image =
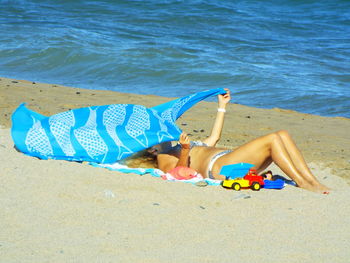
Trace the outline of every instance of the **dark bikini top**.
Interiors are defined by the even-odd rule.
[[[202,146],[207,147],[209,146],[205,143],[200,141],[190,141],[190,149],[191,149],[196,146]],[[171,148],[176,151],[180,151],[181,150],[181,146],[178,142],[176,145]]]

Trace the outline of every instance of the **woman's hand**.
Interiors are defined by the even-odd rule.
[[[179,142],[181,146],[181,149],[178,161],[175,167],[182,166],[188,167],[189,165],[189,159],[190,145],[190,141],[188,135],[184,132],[182,132],[180,136]]]
[[[225,87],[226,94],[222,94],[218,95],[218,100],[219,108],[221,108],[225,109],[226,105],[230,100],[231,99],[230,90],[226,88]]]
[[[180,136],[179,142],[182,148],[185,149],[190,149],[190,140],[188,136],[185,132],[182,132]]]

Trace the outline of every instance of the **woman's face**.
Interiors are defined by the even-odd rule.
[[[169,151],[172,147],[171,142],[163,142],[165,143],[158,144],[151,147],[146,150],[151,154],[156,156],[157,155],[161,153],[164,153]]]

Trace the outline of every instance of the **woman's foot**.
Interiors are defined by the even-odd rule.
[[[331,189],[328,187],[322,184],[320,184],[316,187],[319,192],[323,194],[328,194],[326,195],[330,194]]]
[[[322,194],[330,194],[331,189],[320,183],[314,184],[310,184],[306,183],[308,184],[302,185],[303,186],[298,185],[299,187],[310,191]]]

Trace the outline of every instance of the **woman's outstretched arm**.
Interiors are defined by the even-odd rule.
[[[218,111],[216,117],[210,136],[204,140],[202,141],[205,143],[209,146],[215,146],[219,140],[220,139],[223,126],[224,122],[224,117],[226,110],[226,106],[228,102],[229,102],[231,98],[229,89],[225,89],[227,93],[222,95],[218,95]]]

